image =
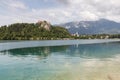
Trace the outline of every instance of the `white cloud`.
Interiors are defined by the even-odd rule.
[[[10,7],[15,8],[23,9],[27,9],[27,8],[22,2],[16,1],[15,3],[13,2],[9,4],[8,2],[8,4]]]
[[[85,20],[97,20],[98,18],[99,17],[95,14],[88,11],[84,11],[80,13],[82,19],[83,18]]]
[[[55,0],[63,4],[70,4],[69,1],[70,0]]]
[[[22,22],[34,22],[40,19],[48,20],[49,21],[53,23],[62,23],[70,21],[74,21],[87,20],[96,20],[102,18],[104,18],[112,20],[119,22],[120,22],[120,1],[118,0],[51,0],[52,1],[58,1],[60,3],[59,6],[60,7],[48,8],[43,9],[41,8],[37,8],[29,9],[24,3],[19,0],[2,0],[6,6],[10,8],[10,9],[6,11],[11,11],[11,13],[9,14],[7,14],[7,18],[3,16],[5,16],[5,14],[0,14],[3,17],[0,20],[3,20],[0,23],[1,24],[5,23],[8,24],[8,20],[14,19],[12,21],[12,22],[16,22],[16,20]],[[46,2],[50,0],[48,0],[45,0]],[[60,4],[64,4],[65,5],[60,5]]]
[[[63,3],[67,2],[66,5],[66,6],[58,8],[53,10],[49,9],[45,10],[36,10],[40,12],[37,13],[43,13],[41,12],[45,13],[40,15],[47,17],[47,19],[53,22],[57,22],[59,23],[71,21],[89,20],[96,20],[102,18],[104,18],[112,20],[119,22],[120,22],[119,17],[120,19],[120,1],[118,0],[105,0],[107,1],[103,0],[73,0],[75,1],[71,0],[62,0],[61,1]],[[60,0],[58,0],[59,2]],[[69,6],[68,4],[69,2]]]
[[[5,5],[3,6],[6,7],[6,9],[27,9],[27,7],[24,3],[19,0],[1,0],[1,2],[0,0],[1,4]]]

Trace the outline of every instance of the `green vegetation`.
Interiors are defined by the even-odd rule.
[[[72,37],[75,39],[109,39],[120,38],[120,34],[95,34],[93,35],[76,35]]]
[[[40,21],[37,23],[20,23],[12,24],[7,26],[5,25],[6,26],[1,26],[0,29],[0,40],[50,40],[65,39],[107,39],[120,38],[120,34],[104,34],[88,35],[81,35],[75,34],[71,35],[68,31],[68,30],[62,27],[58,26],[53,26],[49,23],[46,21]]]
[[[1,26],[0,29],[0,40],[42,40],[47,39],[45,40],[49,39],[47,40],[56,39],[70,38],[71,36],[68,31],[64,28],[57,26],[52,26],[45,21],[38,23],[34,24],[34,23],[29,24],[27,23],[20,23],[12,24],[8,26]]]

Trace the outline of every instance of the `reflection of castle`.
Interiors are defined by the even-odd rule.
[[[107,44],[83,44],[79,45],[65,46],[60,46],[44,47],[38,47],[30,48],[14,49],[6,51],[2,51],[1,54],[7,54],[15,56],[20,56],[18,57],[22,56],[23,57],[29,55],[33,56],[37,56],[37,58],[42,59],[51,55],[52,54],[62,55],[66,55],[72,57],[79,57],[83,58],[81,57],[96,58],[106,58],[117,54],[120,53],[120,47],[119,43],[111,43]]]
[[[44,50],[45,55],[46,54],[50,53],[50,48],[49,47],[45,47]]]
[[[50,55],[50,47],[45,47],[40,51],[42,51],[40,56],[42,57],[46,57],[46,56]]]
[[[22,56],[23,57],[29,55],[31,55],[34,56],[32,55],[37,56],[40,58],[46,57],[50,55],[50,54],[54,52],[58,52],[65,51],[68,46],[56,46],[58,47],[54,46],[52,47],[38,47],[28,48],[14,49],[6,51],[2,51],[1,53],[3,54],[7,54],[15,56]]]

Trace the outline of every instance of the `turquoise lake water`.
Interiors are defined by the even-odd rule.
[[[84,42],[80,43],[80,40],[75,40],[73,41],[59,41],[59,44],[58,41],[32,41],[31,42],[27,41],[14,41],[10,42],[8,41],[4,41],[0,42],[0,80],[120,80],[120,43],[119,41],[115,41],[109,42],[109,40],[107,41],[100,41],[99,39],[97,44],[94,40],[86,40],[87,45]],[[23,45],[19,45],[19,43],[21,44]],[[90,42],[89,44],[87,43]]]

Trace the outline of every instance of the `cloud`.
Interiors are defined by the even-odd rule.
[[[1,4],[5,5],[3,6],[6,7],[6,9],[27,9],[27,6],[22,2],[18,0],[1,0],[1,2],[0,0]]]
[[[23,3],[19,1],[15,1],[17,2],[10,1],[12,2],[7,4],[9,7],[21,9],[27,9],[27,8],[24,3]]]
[[[55,0],[63,4],[70,4],[69,1],[70,0]]]
[[[115,21],[120,22],[120,1],[118,0],[52,0],[50,1],[54,3],[52,4],[49,4],[50,0],[43,0],[45,1],[44,6],[45,4],[46,8],[39,7],[35,8],[30,8],[28,3],[25,3],[24,0],[1,0],[0,3],[0,16],[3,16],[0,19],[0,25],[4,23],[4,24],[6,23],[7,24],[11,22],[35,22],[40,19],[48,20],[49,21],[55,24],[67,22],[72,21],[90,20],[96,20],[102,18],[104,18]],[[53,4],[58,4],[56,6],[57,7],[54,7],[48,8],[48,4],[49,6],[53,6]],[[31,0],[31,4],[33,1],[35,4],[35,1]],[[35,0],[37,1],[42,2],[39,0]],[[26,2],[29,1],[27,0],[26,0]],[[10,22],[8,21],[9,19],[10,21]],[[59,4],[57,3],[61,3]],[[65,5],[67,6],[64,6]],[[6,16],[8,17],[5,17]]]

